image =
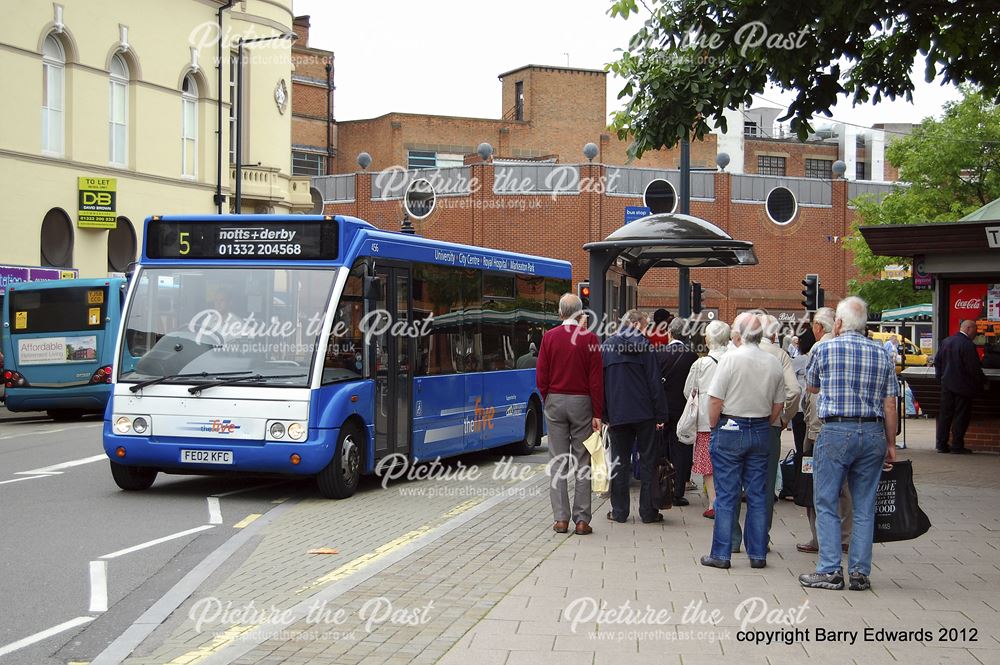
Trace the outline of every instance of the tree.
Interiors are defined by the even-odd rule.
[[[986,204],[1000,197],[1000,107],[984,98],[982,93],[963,86],[963,100],[946,104],[941,120],[927,118],[909,135],[890,143],[886,151],[887,160],[899,169],[900,180],[909,184],[896,189],[879,202],[870,197],[855,200],[856,212],[852,233],[845,242],[863,279],[851,281],[851,291],[867,299],[874,311],[930,301],[929,294],[913,294],[910,280],[893,282],[863,281],[877,276],[887,264],[908,264],[909,258],[875,256],[858,230],[860,226],[891,224],[912,224],[955,221]]]
[[[631,139],[630,154],[637,157],[646,151],[672,147],[685,138],[700,139],[713,130],[709,120],[726,132],[725,110],[741,109],[770,84],[798,92],[781,121],[791,119],[791,127],[802,140],[809,135],[813,116],[827,114],[841,95],[851,96],[854,104],[900,97],[912,102],[913,83],[910,74],[918,54],[923,57],[925,79],[932,82],[939,74],[947,84],[973,83],[980,87],[988,99],[997,100],[1000,89],[1000,26],[994,18],[999,4],[994,0],[827,0],[820,2],[784,0],[639,0],[650,15],[609,69],[627,81],[618,98],[627,100],[625,108],[614,114],[612,125],[622,140]],[[612,0],[609,15],[627,18],[640,11],[636,0]]]

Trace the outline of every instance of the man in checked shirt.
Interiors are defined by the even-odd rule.
[[[894,463],[898,388],[894,364],[880,344],[866,337],[867,305],[861,298],[849,297],[838,304],[832,339],[816,347],[807,369],[806,388],[811,394],[819,393],[817,409],[823,425],[814,447],[814,497],[819,554],[815,573],[799,575],[800,585],[807,587],[839,590],[845,588],[841,564],[841,524],[838,509],[840,490],[846,476],[853,502],[853,527],[848,557],[849,587],[853,591],[870,589],[870,581],[876,493],[883,465]]]

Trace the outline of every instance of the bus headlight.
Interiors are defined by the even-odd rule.
[[[289,438],[295,440],[299,440],[305,436],[305,429],[302,424],[298,423],[293,423],[288,426],[287,431]]]
[[[141,417],[137,417],[133,420],[132,425],[133,431],[137,434],[144,434],[148,430],[149,424],[145,418]]]
[[[285,426],[279,422],[275,422],[270,425],[269,432],[271,437],[275,439],[280,439],[284,437],[285,431]]]
[[[114,427],[115,431],[119,434],[127,434],[131,430],[132,426],[131,420],[128,417],[122,416],[115,420]]]

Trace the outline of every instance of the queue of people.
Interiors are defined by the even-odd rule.
[[[558,303],[562,324],[544,334],[538,351],[536,378],[548,426],[553,478],[550,493],[556,533],[567,533],[572,521],[576,535],[592,534],[589,456],[583,441],[606,425],[610,444],[611,506],[607,520],[625,523],[631,514],[629,480],[633,450],[638,450],[640,485],[638,512],[642,524],[664,521],[653,500],[655,461],[664,456],[676,467],[674,506],[689,505],[684,495],[691,472],[703,476],[708,504],[703,515],[714,520],[711,548],[700,562],[707,567],[731,568],[733,555],[744,546],[752,568],[767,566],[781,431],[797,418],[803,424],[800,457],[812,453],[814,510],[808,513],[813,539],[796,547],[801,551],[818,553],[817,570],[799,576],[802,586],[831,589],[870,589],[875,494],[883,465],[894,462],[897,384],[894,365],[879,343],[865,337],[866,305],[859,297],[846,298],[834,309],[820,308],[812,321],[816,344],[807,349],[793,348],[807,360],[797,363],[778,343],[778,320],[762,312],[742,312],[730,326],[717,320],[703,330],[709,353],[700,358],[689,345],[684,321],[658,309],[651,325],[645,312],[628,311],[618,332],[602,342],[587,328],[580,298],[566,293]],[[697,399],[696,435],[692,446],[679,441],[676,423],[692,395]],[[742,530],[739,523],[743,499],[748,504]],[[570,504],[567,480],[574,479],[574,498]],[[849,553],[846,579],[841,566],[843,553]]]

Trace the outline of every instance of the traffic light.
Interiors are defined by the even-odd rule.
[[[802,304],[805,310],[814,311],[819,307],[819,274],[807,274],[804,280],[801,282],[804,287],[801,293],[803,297]]]
[[[817,303],[819,308],[825,307],[825,289],[819,287],[818,292],[818,299]]]
[[[702,309],[702,285],[698,282],[691,282],[691,298],[690,302],[691,306],[691,311],[694,315],[700,313]]]
[[[590,299],[591,291],[589,281],[585,281],[577,283],[577,294],[583,304],[583,309],[586,310],[590,309]]]

